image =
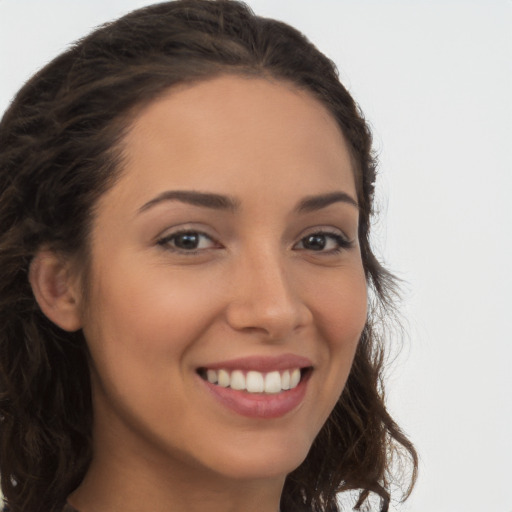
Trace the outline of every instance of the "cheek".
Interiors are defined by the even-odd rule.
[[[90,297],[91,310],[83,327],[91,355],[93,368],[93,382],[96,392],[96,407],[100,408],[105,417],[112,419],[107,411],[116,410],[118,416],[123,418],[126,424],[138,425],[142,416],[156,424],[169,424],[170,420],[185,413],[188,404],[184,400],[186,392],[187,355],[192,352],[197,341],[215,316],[211,296],[197,291],[198,284],[186,276],[163,269],[135,273],[123,272],[120,264],[118,270],[96,275],[94,289]]]
[[[367,319],[367,295],[366,284],[363,279],[353,287],[338,291],[336,295],[336,305],[334,305],[335,301],[333,300],[328,308],[330,319],[327,326],[329,332],[328,339],[330,340],[333,350],[350,350],[355,351],[358,342]]]
[[[363,270],[343,274],[344,278],[330,284],[324,288],[324,292],[317,297],[315,315],[318,320],[317,327],[320,331],[320,336],[325,342],[323,346],[323,362],[325,370],[325,393],[321,405],[322,411],[319,415],[320,420],[317,426],[319,429],[331,412],[343,390],[351,369],[357,347],[359,341],[367,319],[367,288]]]
[[[213,305],[217,303],[204,293],[198,293],[197,285],[186,276],[173,274],[163,269],[133,273],[121,271],[127,267],[119,265],[117,270],[112,270],[103,275],[98,272],[95,279],[95,285],[90,297],[90,310],[84,323],[84,332],[95,368],[107,387],[116,390],[116,394],[143,393],[140,383],[152,382],[156,389],[168,392],[169,380],[173,374],[178,376],[182,371],[187,355],[215,315]]]
[[[340,351],[346,353],[355,350],[367,318],[367,287],[362,267],[355,266],[351,269],[341,272],[338,279],[325,280],[322,287],[317,286],[311,289],[311,308],[316,319],[317,328],[321,330],[322,337],[327,340],[330,351],[334,353]]]
[[[148,348],[172,350],[176,345],[185,344],[195,331],[201,329],[199,320],[205,320],[213,311],[214,302],[209,295],[198,291],[198,283],[190,279],[190,275],[184,275],[161,268],[143,272],[139,271],[135,273],[109,272],[107,278],[98,277],[96,286],[91,301],[93,309],[90,316],[91,323],[101,330],[100,337],[109,339],[112,343],[127,344],[133,342],[134,348],[143,351]],[[141,268],[133,264],[130,268]]]

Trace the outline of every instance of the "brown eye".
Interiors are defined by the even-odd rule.
[[[352,246],[352,242],[348,241],[345,237],[338,233],[324,232],[314,232],[302,238],[295,248],[305,250],[316,252],[333,253],[339,252],[342,249],[350,248]]]
[[[312,234],[314,235],[309,235],[302,240],[304,249],[319,251],[317,250],[323,250],[327,244],[327,240],[325,235],[319,234]]]
[[[198,248],[200,240],[200,235],[197,233],[182,233],[184,234],[174,235],[174,245],[179,248],[189,250]]]
[[[216,246],[216,244],[207,234],[196,231],[180,231],[182,232],[173,233],[164,237],[158,241],[158,245],[159,245],[171,250],[186,252],[192,252],[200,250],[212,248]]]

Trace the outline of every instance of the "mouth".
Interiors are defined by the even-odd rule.
[[[200,368],[196,371],[202,379],[214,386],[222,388],[229,388],[233,390],[245,392],[249,394],[272,395],[291,391],[308,378],[312,371],[313,367],[299,367],[282,370],[277,370],[266,372],[251,370],[233,369],[235,370],[222,369]]]
[[[196,369],[198,380],[203,383],[205,389],[214,400],[226,409],[239,415],[258,420],[269,420],[284,417],[300,409],[305,400],[310,379],[315,367],[309,358],[290,353],[271,357],[262,355],[258,355],[236,358],[204,365]]]

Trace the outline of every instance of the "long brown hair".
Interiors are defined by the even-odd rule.
[[[255,16],[245,4],[228,0],[179,0],[142,8],[96,30],[42,69],[19,92],[0,123],[0,474],[6,501],[11,512],[44,512],[60,510],[69,493],[79,485],[90,463],[92,412],[86,342],[81,332],[67,333],[50,322],[38,309],[28,281],[28,269],[35,252],[43,246],[87,260],[88,237],[96,200],[113,184],[122,171],[119,148],[125,131],[135,111],[170,87],[226,73],[268,77],[293,83],[319,99],[336,119],[348,143],[353,161],[360,211],[359,240],[371,300],[368,317],[344,392],[301,466],[287,477],[281,501],[282,512],[306,509],[317,512],[338,511],[336,494],[349,490],[361,491],[355,508],[361,508],[372,493],[380,497],[380,510],[388,510],[391,486],[400,483],[407,497],[416,476],[417,456],[413,446],[391,418],[384,403],[382,375],[385,349],[382,324],[393,310],[394,280],[373,255],[369,239],[376,171],[368,126],[354,101],[339,80],[335,66],[298,31],[284,23]],[[402,468],[409,461],[411,471],[394,474],[394,467]],[[397,455],[401,464],[392,464]]]

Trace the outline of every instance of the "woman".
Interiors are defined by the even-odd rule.
[[[0,124],[0,217],[1,477],[6,502],[11,511],[71,511],[158,510],[337,511],[337,493],[359,489],[358,509],[375,493],[383,511],[388,509],[394,456],[411,458],[415,481],[416,451],[385,410],[381,378],[383,355],[380,323],[392,307],[393,280],[373,255],[369,241],[375,173],[369,130],[350,95],[339,82],[334,65],[294,29],[282,23],[254,16],[245,5],[230,1],[185,0],[155,5],[132,13],[95,31],[45,67],[19,92]]]

